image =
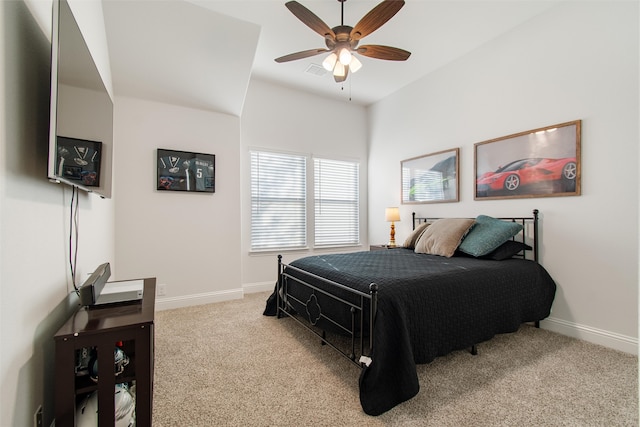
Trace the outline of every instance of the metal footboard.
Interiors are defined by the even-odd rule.
[[[287,316],[293,319],[305,328],[320,338],[321,342],[329,346],[358,366],[368,365],[373,347],[373,330],[377,306],[378,288],[375,283],[370,284],[368,293],[359,291],[282,262],[282,255],[278,255],[278,276],[276,290],[276,297],[277,317]],[[330,315],[328,310],[324,310],[318,299],[319,294],[329,299],[332,304],[338,305],[348,312],[351,320],[350,325],[345,325]],[[339,332],[350,340],[349,349],[344,349],[328,338],[325,330],[317,327],[318,322],[322,319],[335,327]],[[306,301],[289,293],[289,281],[293,281],[310,291],[310,295]],[[311,280],[327,285],[333,289],[339,289],[348,295],[352,301],[340,297],[311,283]],[[306,309],[306,313],[294,313],[292,301]],[[305,314],[308,323],[304,321]],[[369,321],[366,327],[365,319]],[[297,276],[290,274],[295,272]]]

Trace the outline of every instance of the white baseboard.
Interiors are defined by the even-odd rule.
[[[245,294],[270,291],[273,291],[275,284],[274,280],[267,282],[260,282],[243,285],[243,288],[229,290],[174,297],[156,297],[156,311],[165,310],[199,305],[227,301],[237,299],[242,299]]]
[[[214,292],[175,297],[156,297],[156,302],[155,307],[157,311],[171,309],[180,308],[199,305],[226,301],[243,298],[244,293],[242,289],[231,289],[233,290],[218,291]]]
[[[581,339],[589,342],[632,354],[638,355],[638,338],[631,337],[571,322],[565,320],[549,317],[541,322],[541,327],[545,329],[575,338]]]
[[[560,319],[550,317],[540,322],[542,328],[568,336],[628,353],[638,355],[638,339],[604,330],[583,325]],[[245,284],[239,289],[221,291],[176,297],[156,297],[156,310],[164,310],[226,301],[243,298],[244,294],[261,292],[272,291],[275,285],[274,281]]]
[[[260,292],[273,291],[275,287],[275,281],[270,281],[266,282],[260,282],[245,284],[243,286],[244,293],[255,293]]]

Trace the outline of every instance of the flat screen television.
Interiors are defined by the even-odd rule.
[[[95,63],[75,16],[66,0],[53,0],[51,68],[51,105],[50,128],[48,146],[48,177],[50,181],[71,185],[83,190],[97,194],[104,198],[110,198],[112,191],[113,102]]]

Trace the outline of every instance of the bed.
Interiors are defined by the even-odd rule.
[[[366,414],[379,415],[416,395],[420,390],[415,364],[423,364],[454,351],[466,349],[476,355],[479,344],[498,334],[516,332],[522,323],[533,322],[537,325],[549,315],[557,287],[548,273],[538,262],[539,213],[536,209],[530,217],[495,218],[483,215],[473,218],[420,218],[413,214],[413,231],[401,247],[382,250],[308,256],[285,264],[278,255],[278,276],[275,290],[268,300],[264,314],[291,318],[319,337],[322,344],[330,346],[361,368],[359,383],[361,405]]]

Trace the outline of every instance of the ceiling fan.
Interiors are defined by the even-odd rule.
[[[344,25],[344,0],[338,0],[341,4],[341,25],[331,28],[307,8],[296,1],[288,1],[285,5],[294,15],[310,28],[324,37],[327,48],[320,48],[307,50],[287,55],[274,59],[279,63],[306,58],[326,52],[332,52],[323,62],[323,67],[329,71],[333,71],[335,82],[342,82],[346,80],[349,71],[354,73],[360,69],[363,64],[352,54],[357,53],[361,55],[382,60],[403,61],[408,59],[411,53],[402,49],[380,45],[366,45],[358,46],[361,39],[378,29],[395,15],[405,4],[405,0],[384,0],[367,13],[354,27]]]

